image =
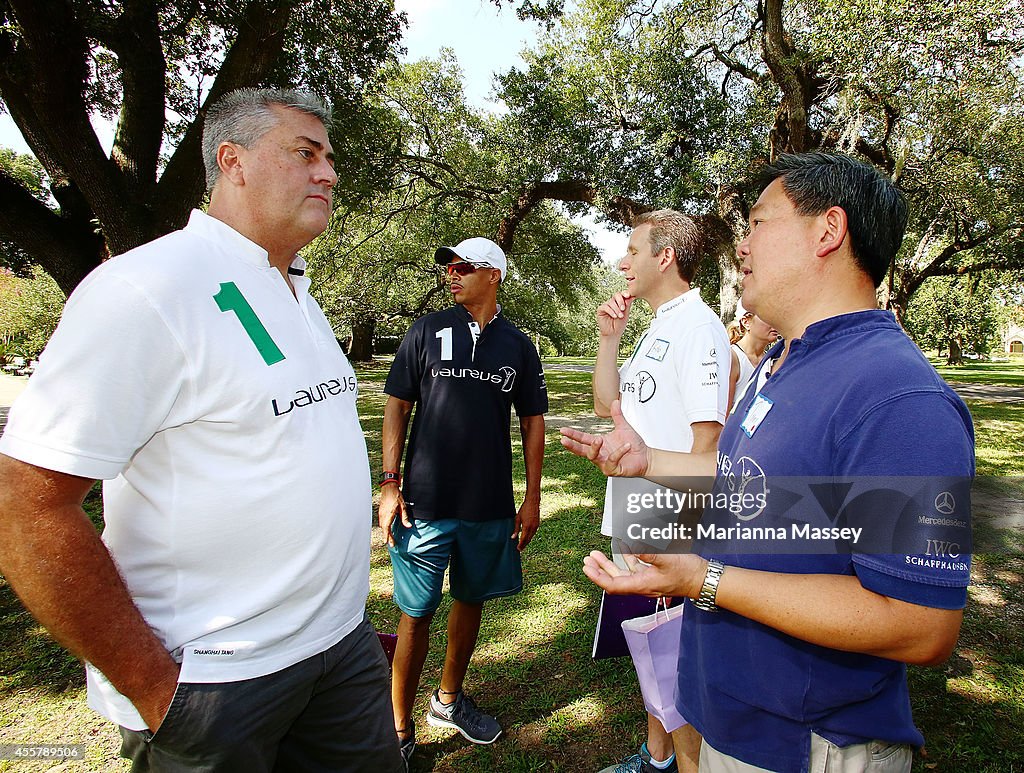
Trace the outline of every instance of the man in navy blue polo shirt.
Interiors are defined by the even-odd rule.
[[[404,338],[387,379],[382,451],[383,462],[379,522],[386,535],[394,573],[394,599],[403,612],[394,660],[392,694],[395,725],[407,760],[415,749],[415,730],[411,713],[429,643],[429,627],[441,598],[445,570],[450,566],[450,592],[454,599],[448,621],[448,646],[439,688],[432,693],[427,719],[431,725],[455,728],[471,743],[492,744],[503,730],[495,718],[480,711],[463,690],[463,682],[477,639],[484,601],[522,590],[521,553],[539,527],[541,470],[544,450],[544,414],[549,407],[540,358],[530,339],[502,316],[496,295],[508,267],[499,245],[478,236],[436,251],[435,260],[446,267],[455,306],[417,319]],[[525,460],[526,495],[517,512],[512,490],[511,407],[519,416]],[[416,406],[402,478],[399,473],[407,427]]]
[[[571,430],[562,445],[598,464],[607,474],[655,478],[702,475],[714,480],[713,495],[750,494],[729,519],[713,505],[703,517],[726,529],[698,541],[695,554],[648,556],[627,575],[597,552],[586,559],[585,574],[609,592],[687,596],[679,661],[678,708],[704,736],[699,769],[706,771],[848,771],[910,771],[913,749],[924,742],[912,719],[904,664],[936,664],[946,659],[957,642],[970,572],[969,484],[974,472],[973,428],[968,410],[887,312],[877,309],[875,292],[902,241],[908,210],[902,194],[874,168],[845,156],[810,154],[782,157],[766,171],[769,182],[750,212],[750,231],[741,244],[744,305],[779,331],[786,341],[769,352],[759,371],[774,360],[769,379],[760,372],[724,427],[716,454],[676,454],[648,448],[614,409],[615,430],[603,438]],[[835,544],[813,547],[801,519],[820,516]],[[803,481],[805,496],[791,496],[785,489],[793,478]],[[870,487],[883,478],[891,490]],[[748,538],[760,526],[761,543]]]

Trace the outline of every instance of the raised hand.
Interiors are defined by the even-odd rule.
[[[606,475],[613,477],[642,477],[646,474],[649,464],[649,449],[637,433],[621,414],[621,402],[617,400],[611,404],[611,415],[614,425],[612,432],[601,435],[596,435],[572,428],[561,428],[563,447],[575,454],[590,460]]]
[[[596,312],[596,317],[600,336],[619,338],[623,334],[628,318],[629,310],[634,299],[627,290],[615,294],[607,301],[599,306]]]

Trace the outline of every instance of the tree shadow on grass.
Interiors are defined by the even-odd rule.
[[[506,731],[493,746],[473,746],[455,732],[426,727],[423,719],[429,694],[439,681],[446,642],[446,621],[451,602],[446,593],[432,628],[430,648],[414,712],[420,744],[413,761],[412,771],[506,771],[599,769],[636,749],[646,728],[642,702],[632,664],[628,658],[594,662],[590,654],[601,591],[582,575],[582,558],[608,541],[599,535],[599,510],[593,505],[567,506],[548,514],[524,557],[525,589],[520,594],[487,602],[478,646],[465,686],[484,711],[496,714]],[[378,626],[398,619],[386,590],[371,595],[370,615]],[[559,489],[571,495],[594,484],[583,466],[578,474],[560,470]]]
[[[910,673],[910,687],[916,723],[925,736],[925,751],[915,756],[914,771],[990,773],[1002,773],[1024,769],[1024,749],[1020,730],[1024,727],[1024,716],[1019,697],[998,697],[970,684],[970,677],[952,677],[942,667],[933,669],[911,668]],[[996,668],[993,676],[998,680],[1012,680],[1020,684],[1022,670],[1018,667]]]
[[[0,581],[0,698],[28,689],[43,690],[55,694],[82,687],[85,680],[82,665],[63,648],[53,640],[25,609],[6,581]]]
[[[506,734],[491,747],[474,747],[456,734],[427,729],[411,770],[415,771],[506,771],[599,769],[636,749],[646,728],[636,675],[628,658],[594,663],[589,655],[601,592],[581,574],[582,558],[592,549],[605,547],[597,529],[598,508],[584,505],[564,507],[547,516],[526,561],[527,587],[521,595],[487,603],[479,645],[466,685],[484,709],[500,717]],[[914,718],[926,737],[926,752],[915,757],[915,771],[1004,771],[1024,769],[1024,570],[1021,534],[995,535],[1004,549],[998,554],[975,557],[974,585],[957,654],[943,667],[909,669]],[[448,600],[438,613],[415,716],[422,719],[428,693],[439,680]],[[583,472],[575,479],[563,469],[560,475],[569,491],[591,484]],[[390,604],[384,593],[377,603]]]

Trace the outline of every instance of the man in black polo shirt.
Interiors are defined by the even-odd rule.
[[[436,251],[435,260],[446,267],[455,306],[417,319],[404,338],[387,379],[382,451],[383,461],[379,521],[387,539],[394,572],[394,599],[403,612],[393,667],[392,697],[396,729],[407,760],[416,746],[412,708],[429,643],[429,625],[440,602],[445,569],[450,565],[450,591],[454,600],[448,621],[448,645],[440,686],[431,697],[427,723],[454,728],[473,743],[491,744],[503,731],[495,718],[481,712],[461,688],[477,638],[484,600],[518,593],[523,588],[520,555],[538,528],[547,393],[539,356],[530,339],[502,316],[495,297],[508,268],[505,255],[495,242],[477,237]],[[520,419],[527,481],[526,498],[517,513],[513,496],[510,412],[513,404]],[[402,482],[398,472],[410,416],[417,403]]]

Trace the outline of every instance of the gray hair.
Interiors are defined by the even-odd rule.
[[[202,139],[202,152],[205,169],[207,189],[211,191],[221,175],[217,160],[218,149],[223,142],[232,142],[248,148],[277,125],[279,119],[272,107],[277,106],[309,114],[319,119],[329,131],[332,125],[330,109],[320,98],[313,94],[290,89],[242,88],[227,93],[209,108],[205,118]]]

